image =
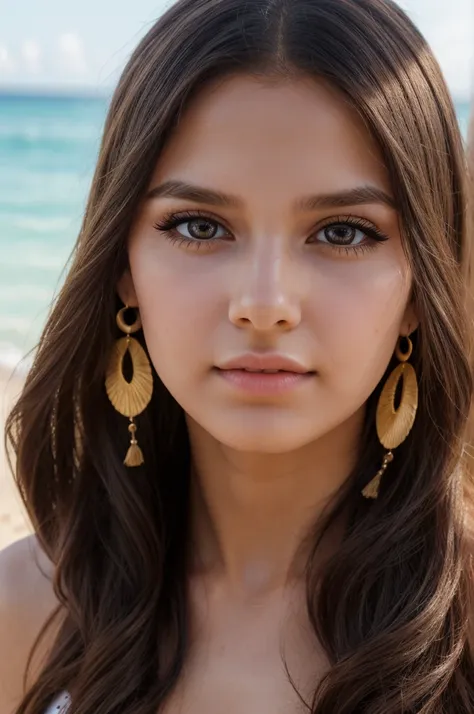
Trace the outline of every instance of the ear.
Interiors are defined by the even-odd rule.
[[[138,307],[138,302],[132,276],[129,268],[127,268],[122,275],[117,284],[117,292],[123,303],[129,307]]]
[[[400,327],[400,335],[404,336],[408,336],[414,332],[418,328],[419,324],[419,320],[416,309],[414,304],[411,300],[405,311]]]

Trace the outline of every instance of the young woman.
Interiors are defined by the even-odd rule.
[[[39,714],[69,709],[70,714],[250,714],[311,712],[319,714],[463,714],[474,711],[474,671],[469,636],[471,574],[465,432],[472,391],[464,304],[467,262],[464,160],[455,114],[441,73],[426,43],[397,5],[387,0],[179,0],[150,30],[130,59],[113,98],[73,264],[47,324],[23,392],[7,424],[16,455],[16,478],[35,530],[35,537],[15,544],[2,554],[2,713]],[[39,649],[31,648],[40,629]]]

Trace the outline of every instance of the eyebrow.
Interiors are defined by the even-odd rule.
[[[394,199],[386,192],[376,186],[362,186],[327,194],[308,195],[297,200],[294,207],[300,211],[308,210],[315,210],[321,208],[333,208],[356,205],[371,204],[384,204],[395,209],[396,205]],[[169,180],[151,189],[145,196],[145,202],[164,197],[182,199],[205,204],[222,207],[232,207],[237,208],[243,206],[243,200],[239,197],[230,195],[214,190],[177,180]]]

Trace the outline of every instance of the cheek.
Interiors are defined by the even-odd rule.
[[[193,270],[183,270],[183,265],[178,265],[176,259],[184,258],[175,247],[172,261],[162,251],[144,250],[134,250],[130,252],[130,267],[140,309],[146,343],[155,368],[160,375],[168,374],[170,369],[179,369],[186,373],[186,363],[197,363],[203,351],[203,341],[212,344],[212,337],[224,295],[218,279],[219,272],[208,270],[205,259]]]
[[[408,302],[411,282],[408,268],[396,261],[366,261],[348,267],[343,271],[337,266],[338,275],[326,275],[326,289],[322,305],[312,307],[317,315],[319,337],[328,361],[328,379],[332,385],[344,391],[355,388],[370,393],[381,379],[391,358]]]

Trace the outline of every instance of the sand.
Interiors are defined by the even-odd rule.
[[[0,550],[31,532],[31,527],[17,491],[12,474],[8,467],[5,453],[4,440],[4,427],[5,419],[16,397],[20,393],[22,385],[22,378],[3,369],[0,373],[0,422],[1,426],[0,443]]]

